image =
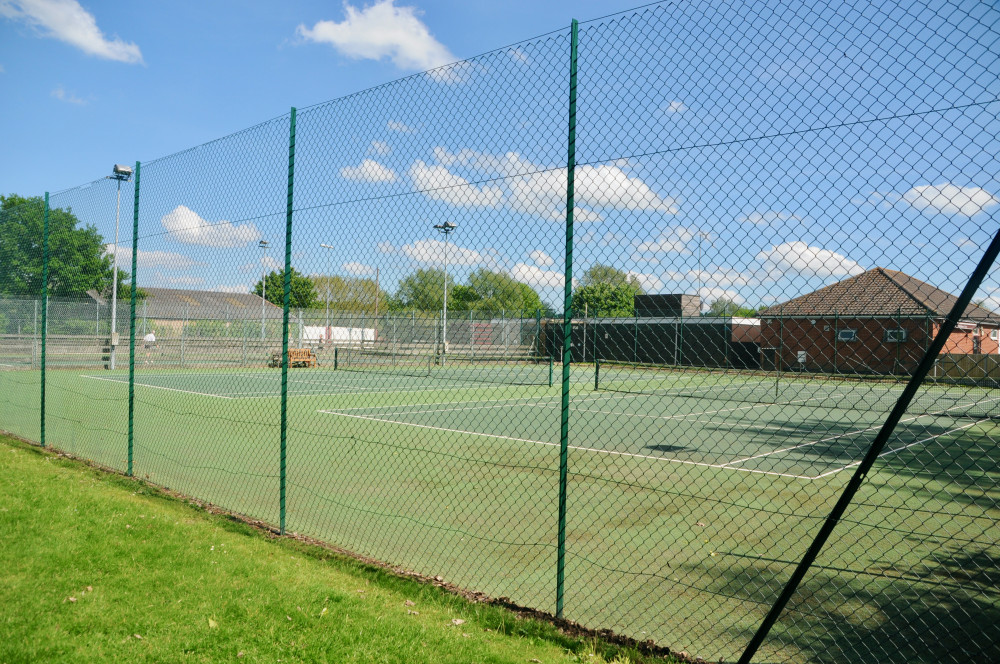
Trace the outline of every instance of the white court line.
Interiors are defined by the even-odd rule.
[[[957,432],[979,423],[974,421],[952,430],[926,438],[922,440],[912,442],[902,447],[886,451],[878,455],[878,459],[901,451],[907,449],[912,446],[925,443],[934,439]],[[840,468],[818,475],[817,479],[825,477],[848,469],[860,465],[861,461],[857,461]]]
[[[141,383],[136,383],[137,386],[151,388],[197,395],[230,400],[234,398],[232,397],[209,393],[205,393],[158,386]],[[128,386],[128,381],[117,380],[112,378],[84,375],[80,377],[91,379],[114,382]]]
[[[753,469],[728,468],[724,465],[669,458],[665,457],[609,450],[604,450],[580,446],[568,445],[569,449],[613,456],[637,458],[669,463],[707,467],[751,473],[811,480],[816,479],[821,476],[800,475]],[[317,410],[320,413],[365,420],[461,434],[492,438],[552,447],[560,447],[559,443],[541,441],[456,429],[411,423],[388,419],[359,415],[327,410]]]

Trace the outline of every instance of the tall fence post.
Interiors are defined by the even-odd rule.
[[[136,161],[135,170],[133,217],[133,234],[132,251],[130,312],[129,341],[129,377],[128,400],[128,427],[127,474],[133,476],[134,438],[134,393],[135,359],[136,316],[137,292],[138,288],[137,269],[138,242],[139,208],[140,174],[140,162]]]
[[[282,344],[281,407],[279,471],[280,496],[279,505],[280,534],[285,534],[286,516],[286,487],[287,415],[287,391],[289,362],[288,357],[289,335],[289,318],[291,283],[291,262],[294,170],[296,123],[296,108],[292,106],[290,118],[286,215],[285,254],[283,308]]]
[[[562,380],[559,479],[556,609],[556,618],[563,618],[567,493],[568,465],[569,413],[570,368],[571,360],[573,231],[575,168],[577,79],[578,21],[574,19],[571,24],[569,105],[567,177],[567,195],[565,245]]]
[[[42,319],[40,373],[40,443],[43,448],[46,444],[46,367],[47,333],[48,292],[49,258],[50,249],[49,244],[49,192],[45,192],[44,201],[43,234],[43,264],[42,287]]]

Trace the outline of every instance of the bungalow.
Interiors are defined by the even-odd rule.
[[[766,369],[814,371],[840,373],[908,374],[913,371],[957,300],[956,296],[901,272],[882,268],[876,268],[761,311],[761,366]],[[970,304],[956,330],[950,335],[942,352],[948,354],[996,354],[1000,349],[1000,315],[977,305]]]

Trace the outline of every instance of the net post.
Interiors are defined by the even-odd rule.
[[[43,230],[43,264],[42,287],[41,355],[40,366],[40,444],[43,449],[46,445],[46,371],[47,337],[48,288],[49,272],[49,256],[50,252],[49,239],[49,225],[50,213],[49,192],[46,191],[44,197]]]
[[[568,461],[569,415],[569,393],[571,353],[573,234],[573,227],[575,171],[578,34],[578,21],[573,19],[571,25],[567,173],[567,202],[566,213],[563,333],[561,417],[560,440],[557,565],[556,584],[556,617],[562,619],[564,606],[564,586]]]
[[[336,370],[339,368],[339,347],[334,346],[333,351],[333,369]]]
[[[599,390],[600,376],[600,359],[595,356],[594,360],[595,364],[594,377],[594,390],[597,391]]]
[[[291,265],[294,173],[296,127],[296,107],[291,107],[289,134],[286,214],[285,250],[282,339],[281,405],[279,472],[279,528],[281,536],[285,534],[286,516],[287,442],[287,391],[289,362],[288,357],[289,335],[289,320],[291,285]]]
[[[553,381],[554,375],[554,358],[549,354],[548,361],[548,365],[549,369],[548,374],[548,386],[552,387],[554,383]]]
[[[133,215],[133,230],[131,280],[129,349],[128,425],[127,476],[133,476],[134,447],[134,410],[135,344],[137,290],[137,268],[140,182],[140,162],[136,161],[135,169]]]

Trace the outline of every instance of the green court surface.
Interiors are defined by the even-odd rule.
[[[593,365],[573,366],[570,391],[565,616],[572,621],[624,631],[655,624],[649,639],[694,652],[718,652],[752,634],[887,415],[859,397],[878,393],[869,384],[842,403],[814,397],[832,388],[788,380],[785,403],[766,403],[752,378],[729,375],[727,387],[699,372],[672,376],[675,389],[670,395],[632,380],[631,390],[595,389]],[[389,369],[361,372],[324,367],[288,371],[286,529],[323,539],[348,550],[515,602],[555,612],[561,385],[549,386],[547,362],[536,366],[458,366],[401,376]],[[909,543],[931,514],[957,534],[983,527],[982,520],[950,497],[959,494],[950,477],[970,477],[999,464],[997,421],[969,414],[989,407],[993,394],[934,386],[926,406],[906,415],[804,588],[810,605],[793,629],[807,631],[832,618],[823,611],[843,605],[843,584],[852,585],[851,615],[880,620],[879,597],[905,585],[879,569],[919,569],[930,553]],[[179,369],[136,367],[133,471],[140,477],[272,524],[279,521],[281,369]],[[128,460],[128,373],[91,369],[48,372],[47,441],[57,448],[124,471]],[[38,441],[38,372],[0,371],[4,405],[0,427]],[[987,614],[999,600],[968,586],[966,600]],[[699,623],[698,632],[682,633],[674,614]],[[798,655],[776,641],[773,657],[796,661]]]

